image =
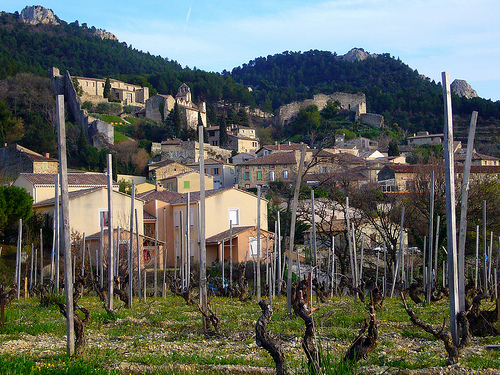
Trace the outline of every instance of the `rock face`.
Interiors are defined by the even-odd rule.
[[[361,48],[352,48],[351,50],[344,55],[340,57],[342,60],[352,62],[357,61],[361,61],[365,60],[369,58],[375,58],[379,55],[375,54],[371,54],[367,52],[363,51],[365,50]]]
[[[21,17],[24,22],[32,25],[43,24],[48,24],[59,25],[58,21],[52,10],[45,8],[41,6],[26,6],[21,12]]]
[[[96,29],[94,33],[94,34],[102,39],[107,39],[114,40],[118,41],[118,38],[112,33],[102,29]]]
[[[451,88],[453,92],[457,95],[461,97],[466,97],[464,98],[470,99],[478,96],[477,92],[464,80],[455,79],[451,84]]]

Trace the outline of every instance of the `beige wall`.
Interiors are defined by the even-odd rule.
[[[191,173],[182,176],[174,177],[161,180],[162,185],[165,189],[175,191],[179,193],[183,193],[200,191],[200,177],[199,173]],[[213,189],[213,177],[211,176],[205,175],[205,189],[209,190]],[[183,187],[185,182],[189,182],[189,187],[187,188]],[[169,183],[172,183],[171,189]]]
[[[107,189],[103,188],[70,200],[69,201],[70,225],[71,231],[76,231],[82,234],[91,235],[100,232],[100,212],[108,210],[108,204]],[[131,197],[122,193],[114,192],[113,197],[113,228],[119,226],[128,230],[130,225]],[[134,204],[137,212],[139,227],[139,234],[143,234],[143,201],[136,199]],[[53,214],[54,205],[41,207],[34,207],[34,211],[39,212]]]
[[[233,224],[234,227],[241,226],[256,226],[257,222],[257,196],[235,189],[230,189],[206,199],[205,207],[206,213],[205,234],[206,238],[214,235],[229,229],[229,209],[238,209],[239,213],[239,221],[238,225]],[[194,262],[199,260],[198,231],[198,220],[199,207],[198,203],[192,203],[191,205],[191,249]],[[174,239],[181,237],[180,228],[174,224],[178,223],[179,211],[182,211],[183,223],[185,226],[185,220],[186,204],[181,205],[173,205],[172,214],[174,225],[172,230]],[[267,200],[261,198],[261,230],[267,230]],[[169,262],[174,258],[168,255],[169,265],[174,265]],[[210,257],[207,254],[207,263]],[[216,258],[215,254],[212,261]]]
[[[55,198],[55,186],[40,186],[34,187],[33,184],[28,181],[21,175],[16,181],[14,185],[25,189],[33,198],[33,203],[37,203],[47,199]],[[69,192],[75,191],[92,188],[97,186],[69,186],[68,189]],[[118,191],[119,187],[117,186],[112,189]],[[54,182],[55,185],[55,179]]]

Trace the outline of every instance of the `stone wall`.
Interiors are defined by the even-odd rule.
[[[365,113],[360,115],[360,119],[361,123],[374,127],[380,128],[380,127],[384,126],[384,117],[381,115],[369,113]]]
[[[320,94],[314,96],[313,99],[308,99],[301,102],[294,102],[284,106],[280,107],[277,121],[280,126],[282,126],[288,123],[299,113],[300,109],[305,108],[311,105],[316,105],[320,111],[326,106],[328,100],[337,101],[340,103],[341,109],[348,110],[355,112],[357,120],[360,115],[366,113],[366,97],[364,93],[350,94],[340,92],[336,92],[330,95]]]
[[[107,143],[114,144],[114,127],[110,124],[104,122],[89,116],[87,111],[81,108],[81,102],[80,98],[77,94],[72,82],[72,78],[67,70],[64,77],[60,75],[60,71],[56,67],[48,70],[57,94],[63,95],[70,111],[78,125],[83,127],[86,136],[90,144],[96,147],[105,147]]]

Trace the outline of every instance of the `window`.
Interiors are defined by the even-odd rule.
[[[245,184],[245,188],[250,188],[250,184]]]
[[[42,168],[45,170],[49,169],[48,168],[48,162],[42,162]]]
[[[275,169],[275,165],[270,165],[269,168],[271,169]]]
[[[213,168],[213,175],[219,175],[220,173],[219,168]]]
[[[286,180],[288,177],[288,171],[286,170],[284,171],[283,172],[283,176]]]
[[[180,155],[180,151],[178,150],[177,150],[177,157],[178,159]]]
[[[172,191],[174,190],[173,186],[173,182],[167,182],[165,188],[168,190],[172,190]]]
[[[249,169],[249,166],[247,165],[246,164],[245,169]]]
[[[261,169],[261,165],[258,165],[258,169]]]
[[[99,209],[99,228],[107,229],[109,224],[109,220],[108,211],[106,210],[101,209],[100,211]]]
[[[130,103],[132,102],[132,94],[130,93],[125,94],[127,95],[127,102]]]
[[[259,171],[257,173],[257,180],[262,180],[262,173],[263,172]]]
[[[184,150],[184,158],[187,158],[187,150]]]
[[[246,180],[250,180],[250,172],[244,172],[244,179]]]
[[[173,158],[174,156],[174,152],[172,151],[170,151],[170,157]]]
[[[257,238],[255,237],[249,237],[249,242],[250,254],[252,257],[256,257],[257,255]],[[260,242],[261,256],[262,254],[262,241],[260,241]]]
[[[232,226],[239,225],[239,208],[229,208],[228,214],[229,218],[229,225],[232,221]]]
[[[270,171],[269,176],[269,181],[271,181],[271,182],[275,180],[275,178],[274,171]]]
[[[184,181],[184,187],[185,189],[189,189],[190,187],[190,181]]]

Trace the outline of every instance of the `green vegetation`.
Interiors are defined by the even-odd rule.
[[[133,309],[120,308],[114,317],[106,313],[97,298],[86,296],[78,303],[91,311],[92,317],[87,329],[88,342],[84,358],[70,360],[66,355],[64,319],[54,305],[41,308],[37,298],[12,302],[6,309],[6,325],[0,332],[0,374],[54,373],[59,374],[155,373],[160,374],[197,372],[207,374],[223,373],[224,366],[242,366],[248,369],[275,366],[267,351],[256,346],[254,333],[256,321],[260,315],[260,309],[255,302],[243,303],[234,299],[214,297],[210,302],[220,319],[220,335],[204,335],[201,326],[201,316],[196,306],[187,305],[180,297],[148,298],[147,302],[134,300]],[[320,305],[320,310],[314,313],[317,331],[325,366],[325,374],[351,374],[388,369],[423,369],[444,365],[446,354],[442,343],[413,325],[406,314],[399,299],[386,299],[383,310],[377,314],[379,337],[376,349],[353,369],[340,360],[367,317],[367,305],[351,297],[336,297],[330,301]],[[286,315],[286,300],[282,298],[273,303],[274,314],[268,331],[277,333],[285,346],[286,359],[290,368],[303,373],[307,362],[300,343],[305,329],[303,321],[298,318],[289,319]],[[484,349],[485,344],[500,343],[498,338],[477,338],[474,342],[474,349],[465,351],[461,358],[461,367],[472,371],[500,367],[500,357]],[[441,326],[443,317],[449,313],[447,299],[430,305],[411,305],[420,318],[437,326]],[[485,308],[492,308],[494,303],[485,303]]]

